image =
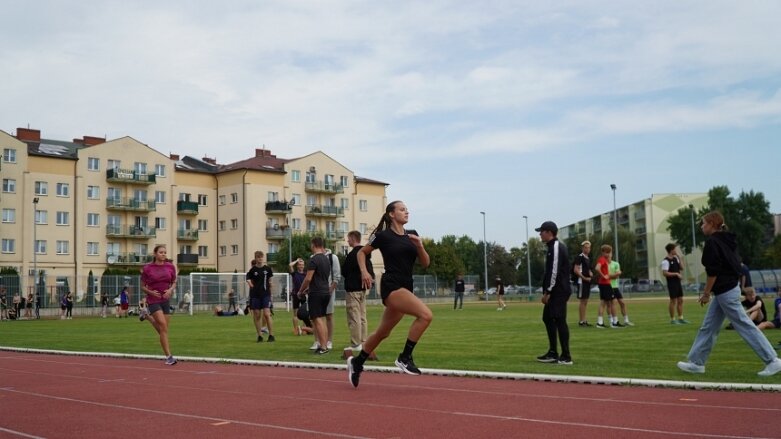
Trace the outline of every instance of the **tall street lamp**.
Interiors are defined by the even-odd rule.
[[[532,292],[531,281],[530,258],[529,236],[528,227],[528,216],[524,215],[523,217],[525,221],[526,227],[526,234],[527,256],[527,265],[528,287],[529,296],[531,299]]]
[[[696,241],[694,212],[694,208],[693,204],[689,204],[691,215],[691,219],[692,241],[692,250],[691,252],[693,256],[696,246]],[[693,269],[695,284],[698,284],[698,275],[696,267],[696,263],[692,263]]]
[[[481,211],[480,213],[483,217],[483,230],[484,256],[484,280],[485,288],[484,290],[487,295],[488,289],[488,281],[487,258],[487,252],[486,229],[486,223],[485,212]]]
[[[614,260],[618,262],[619,260],[618,236],[617,229],[618,225],[617,221],[616,198],[616,191],[617,187],[614,183],[610,185],[613,193],[613,215],[614,223],[613,221],[614,243],[614,252],[615,258]]]
[[[38,292],[37,287],[38,282],[37,261],[37,225],[38,221],[37,214],[38,211],[37,206],[39,201],[39,197],[34,197],[33,201],[34,207],[34,229],[33,261],[34,293],[37,297]]]

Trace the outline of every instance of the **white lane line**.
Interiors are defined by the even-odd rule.
[[[2,427],[0,427],[0,432],[3,432],[26,438],[41,439],[45,439],[44,437],[40,436],[32,435],[18,431],[14,430],[7,429]],[[1,389],[4,390],[6,389]]]

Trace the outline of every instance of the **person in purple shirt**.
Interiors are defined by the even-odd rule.
[[[140,317],[142,321],[146,319],[150,322],[159,335],[160,344],[166,357],[165,365],[175,365],[177,361],[172,354],[169,346],[168,333],[171,315],[170,299],[176,287],[176,269],[172,263],[168,261],[166,247],[158,244],[154,249],[154,261],[144,266],[141,275],[141,289],[146,295],[148,306],[148,312],[143,311]]]

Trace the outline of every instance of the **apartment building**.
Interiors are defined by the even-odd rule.
[[[34,268],[44,272],[49,284],[68,282],[73,290],[83,290],[89,271],[99,277],[107,267],[140,267],[150,260],[153,246],[165,243],[171,259],[181,268],[212,268],[222,272],[245,271],[255,250],[263,250],[273,256],[291,233],[308,232],[323,234],[336,252],[344,249],[346,232],[357,228],[365,233],[384,212],[386,183],[356,176],[347,168],[320,151],[295,159],[280,159],[265,149],[256,149],[254,157],[227,165],[219,165],[215,159],[163,154],[131,137],[110,140],[88,136],[70,141],[43,139],[39,130],[19,128],[15,136],[0,131],[2,189],[0,196],[2,207],[0,266],[17,267],[25,285],[31,285]]]
[[[708,197],[706,193],[690,193],[686,194],[654,194],[649,198],[616,209],[618,227],[632,231],[636,236],[634,249],[637,266],[646,272],[649,280],[658,280],[664,282],[659,268],[661,261],[666,255],[665,246],[673,241],[667,229],[669,225],[669,218],[683,208],[687,208],[691,203],[697,211],[708,204]],[[573,237],[585,239],[591,234],[612,233],[614,211],[612,210],[562,227],[558,236],[565,240]],[[701,257],[701,251],[696,248],[692,255],[685,255],[686,262],[691,267],[696,267]],[[704,278],[703,270],[687,270],[686,282],[695,282],[695,275],[701,283]],[[597,245],[592,250],[592,258],[599,252]]]

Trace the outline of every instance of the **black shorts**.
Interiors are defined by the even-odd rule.
[[[249,307],[250,309],[257,310],[268,308],[271,308],[271,299],[270,295],[265,295],[259,298],[255,297],[250,298]]]
[[[613,292],[613,297],[616,299],[623,299],[623,296],[619,288],[612,288]]]
[[[298,309],[303,301],[303,300],[299,298],[297,293],[293,293],[292,295],[291,293],[292,308],[294,309]]]
[[[398,280],[391,275],[382,275],[380,288],[381,290],[381,299],[384,306],[386,300],[391,293],[399,289],[404,288],[413,293],[413,282],[411,278],[409,279]]]
[[[165,301],[160,303],[150,304],[147,306],[149,314],[153,314],[158,311],[162,311],[164,315],[165,314],[171,314],[171,309],[169,301]]]
[[[683,289],[681,284],[679,283],[673,283],[671,284],[668,280],[668,290],[669,298],[672,299],[676,298],[683,297]]]
[[[579,284],[574,284],[576,296],[579,299],[590,299],[590,290],[591,284],[586,282]]]
[[[613,297],[613,290],[611,285],[609,284],[605,285],[601,284],[598,284],[600,295],[600,300],[605,301],[612,301]]]
[[[327,314],[327,309],[331,298],[331,294],[309,294],[308,299],[309,315],[310,319],[313,319],[326,316]]]

